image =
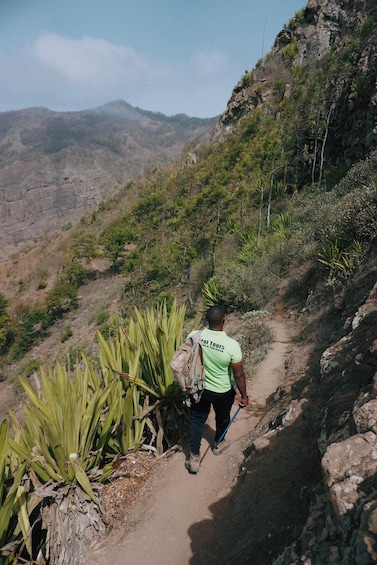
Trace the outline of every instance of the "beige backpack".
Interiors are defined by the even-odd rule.
[[[200,341],[202,330],[196,332],[190,337],[186,339],[184,343],[176,350],[170,364],[176,379],[182,391],[187,394],[186,404],[190,407],[192,399],[197,403],[200,399],[205,386],[205,375],[203,363],[202,347]]]

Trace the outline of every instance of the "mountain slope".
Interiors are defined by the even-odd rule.
[[[254,563],[282,565],[303,562],[328,565],[371,564],[377,560],[376,509],[377,391],[376,323],[377,167],[376,141],[373,132],[376,115],[374,102],[377,17],[373,2],[350,0],[311,0],[280,34],[274,51],[235,88],[228,110],[220,120],[212,143],[199,148],[194,159],[177,170],[157,169],[150,172],[130,205],[126,191],[97,211],[44,247],[8,262],[1,279],[13,308],[19,303],[44,304],[54,282],[64,275],[66,265],[85,266],[91,281],[79,287],[78,307],[59,320],[45,341],[27,352],[24,362],[50,361],[57,351],[62,357],[82,344],[86,354],[96,356],[93,329],[109,330],[101,321],[104,314],[127,316],[135,305],[139,307],[175,298],[188,305],[187,327],[200,317],[202,292],[207,300],[224,302],[229,310],[244,314],[244,321],[252,323],[254,311],[278,308],[297,335],[291,357],[285,361],[285,382],[269,399],[268,410],[254,430],[243,439],[245,460],[235,474],[240,477],[230,496],[221,500],[218,507],[227,507],[227,519],[216,524],[216,537],[224,532],[238,543],[220,545],[218,563]],[[42,289],[38,268],[29,279],[26,264],[51,261],[56,251],[62,254]],[[111,262],[103,243],[105,235],[123,236]],[[256,340],[243,343],[248,360],[252,359]],[[19,367],[10,357],[6,370],[14,375]],[[84,243],[94,243],[95,253],[83,252]],[[239,114],[230,112],[235,99],[239,105]],[[272,513],[266,517],[266,494]],[[207,521],[198,516],[199,526],[205,527]]]
[[[154,165],[167,165],[175,161],[189,140],[204,141],[214,123],[214,119],[203,120],[180,115],[170,117],[134,108],[121,100],[92,110],[77,112],[53,112],[43,108],[34,108],[0,114],[0,219],[2,226],[0,238],[0,260],[7,258],[11,253],[45,233],[54,232],[69,224],[73,224],[88,211],[96,209],[100,201],[106,201],[127,183]]]
[[[376,91],[377,67],[375,63],[377,51],[377,9],[373,0],[310,0],[302,11],[298,12],[278,35],[271,51],[254,69],[246,73],[234,89],[226,109],[217,124],[213,136],[213,140],[223,139],[226,133],[233,130],[241,120],[262,109],[284,124],[286,135],[291,135],[295,153],[301,155],[297,178],[300,186],[317,179],[321,165],[325,164],[328,176],[331,171],[336,181],[356,161],[364,158],[376,147],[377,99]]]

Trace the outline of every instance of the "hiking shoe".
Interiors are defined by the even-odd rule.
[[[199,455],[195,455],[192,453],[190,453],[190,457],[188,461],[186,463],[186,467],[190,474],[196,474],[199,472],[200,460],[200,453]]]
[[[223,453],[230,445],[230,441],[226,439],[223,439],[220,444],[217,445],[215,441],[215,443],[212,449],[213,454],[215,455],[219,455]]]

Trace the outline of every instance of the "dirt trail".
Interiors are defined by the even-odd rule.
[[[267,398],[273,393],[284,377],[284,363],[289,342],[289,335],[285,324],[280,318],[270,321],[274,334],[274,342],[268,354],[260,366],[254,378],[248,382],[249,406],[239,412],[227,435],[232,443],[229,449],[220,456],[214,456],[209,447],[214,437],[214,420],[211,412],[205,429],[201,448],[202,462],[198,475],[190,475],[185,468],[186,454],[182,452],[176,453],[169,459],[161,461],[144,489],[142,494],[122,523],[101,544],[87,559],[83,565],[120,565],[137,563],[141,565],[198,565],[211,562],[205,553],[205,539],[211,540],[212,507],[215,503],[227,495],[237,479],[239,467],[243,460],[240,438],[254,427],[264,412]],[[198,538],[198,529],[194,525],[199,522],[201,531]],[[232,412],[237,409],[237,398]]]

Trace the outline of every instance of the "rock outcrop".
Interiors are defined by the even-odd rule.
[[[377,75],[376,59],[377,53],[377,18],[374,0],[310,0],[305,8],[292,19],[277,36],[270,53],[240,80],[234,89],[226,109],[215,126],[212,140],[219,141],[243,119],[257,110],[263,110],[279,119],[279,100],[291,97],[300,71],[310,67],[313,78],[328,57],[327,68],[333,70],[337,66],[336,74],[329,72],[321,74],[319,78],[329,106],[320,118],[328,122],[325,159],[335,167],[350,166],[356,161],[365,158],[376,145],[377,103],[376,87]],[[303,128],[300,134],[303,139],[310,133]],[[302,82],[298,88],[306,88]],[[321,110],[318,106],[318,116]]]
[[[213,562],[261,565],[289,565],[301,563],[308,565],[373,565],[377,561],[377,270],[374,266],[366,270],[343,290],[342,302],[331,286],[313,287],[301,309],[290,311],[287,317],[307,342],[309,333],[313,344],[312,352],[302,346],[300,335],[285,364],[286,380],[269,400],[267,412],[252,432],[242,439],[245,455],[238,481],[230,497],[218,509],[226,508],[225,531],[217,533],[219,539]],[[333,330],[324,341],[324,328],[329,325]],[[222,537],[234,540],[231,546],[221,543]]]
[[[372,269],[358,280],[353,288],[348,291],[347,306],[342,313],[344,335],[323,352],[320,359],[318,376],[306,384],[301,401],[306,400],[305,428],[308,435],[308,442],[317,444],[319,455],[318,460],[314,455],[313,462],[321,472],[321,479],[312,486],[306,523],[301,533],[290,548],[285,550],[281,556],[273,561],[274,565],[300,562],[311,564],[371,565],[377,562],[377,403],[377,340],[376,333],[377,311],[377,269]],[[292,393],[292,389],[288,387],[286,392]],[[309,486],[302,484],[303,489]]]

